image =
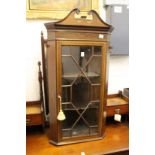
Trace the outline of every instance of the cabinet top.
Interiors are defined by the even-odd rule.
[[[80,10],[78,9],[74,9],[63,19],[55,22],[45,23],[45,27],[49,30],[56,29],[54,30],[60,29],[64,30],[65,29],[80,30],[84,30],[101,31],[107,31],[111,32],[113,29],[113,27],[102,20],[96,11],[92,10],[84,14],[80,13]]]

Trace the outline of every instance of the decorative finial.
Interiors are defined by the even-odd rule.
[[[86,14],[91,15],[92,15],[92,10],[89,10],[91,11],[87,11],[89,12]]]
[[[75,9],[77,15],[78,14],[80,13],[80,9],[78,8]]]
[[[41,31],[41,37],[43,37],[43,31]]]
[[[41,62],[39,60],[38,62],[38,66],[41,66]]]

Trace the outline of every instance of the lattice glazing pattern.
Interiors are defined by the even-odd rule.
[[[99,46],[62,46],[62,108],[66,116],[66,120],[62,121],[62,132],[63,138],[78,136],[89,135],[93,135],[98,134],[98,130],[99,118],[98,118],[100,102],[100,90],[101,70],[102,48]]]

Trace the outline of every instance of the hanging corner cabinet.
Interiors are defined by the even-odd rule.
[[[108,74],[109,38],[112,30],[112,26],[104,22],[94,10],[89,11],[88,14],[81,14],[78,9],[73,9],[66,18],[56,22],[45,23],[45,28],[46,26],[48,36],[46,42],[47,46],[46,51],[47,51],[46,60],[47,68],[46,66],[48,89],[48,100],[49,108],[50,128],[49,135],[50,143],[57,145],[61,145],[101,139],[104,137],[105,128],[106,106],[106,102],[108,79],[107,80]]]

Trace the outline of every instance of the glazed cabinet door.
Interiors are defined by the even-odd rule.
[[[58,112],[61,106],[66,118],[64,121],[60,121],[59,125],[60,139],[62,140],[66,139],[83,137],[100,136],[102,131],[103,115],[102,116],[103,111],[104,85],[105,60],[106,48],[106,43],[102,42],[87,42],[65,41],[58,41],[57,44],[57,94],[59,96],[61,96],[61,102],[58,106]]]

